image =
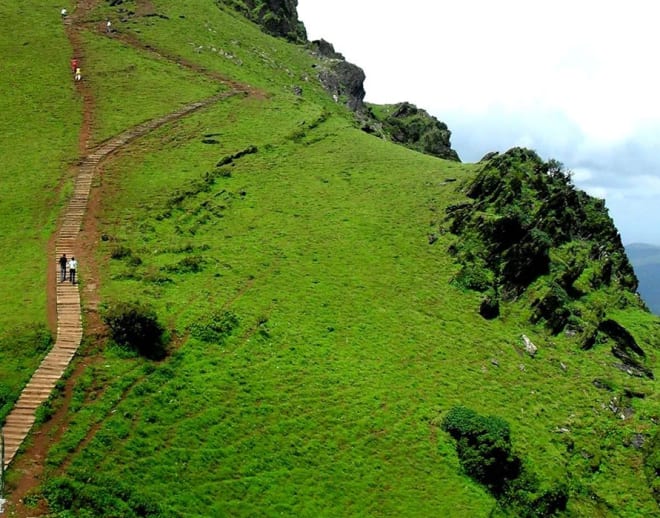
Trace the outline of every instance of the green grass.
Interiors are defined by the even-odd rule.
[[[528,325],[529,309],[520,301],[503,306],[502,318],[487,322],[478,315],[479,294],[458,289],[450,283],[460,267],[446,251],[456,238],[444,230],[446,206],[465,200],[456,187],[475,174],[476,166],[441,161],[358,132],[352,119],[310,80],[299,99],[289,89],[313,71],[305,50],[268,37],[247,22],[208,3],[157,1],[154,9],[170,19],[132,17],[115,25],[157,46],[266,91],[265,95],[227,99],[145,136],[105,164],[101,185],[104,195],[98,230],[110,238],[98,247],[102,301],[137,300],[152,305],[174,338],[168,359],[154,364],[108,344],[99,362],[87,368],[75,387],[68,429],[48,453],[45,487],[51,496],[74,484],[80,515],[134,516],[141,509],[158,507],[164,516],[489,516],[496,500],[461,472],[453,440],[439,428],[445,412],[458,404],[508,420],[514,449],[546,486],[566,480],[570,489],[569,516],[652,516],[658,508],[642,478],[643,452],[628,445],[636,432],[650,437],[658,407],[655,383],[616,371],[607,345],[582,352],[569,336],[550,337],[541,326]],[[186,95],[208,94],[209,82],[187,82],[187,72],[92,34],[86,41],[95,55],[90,78],[99,98],[97,138],[165,111],[171,100],[169,88],[147,96],[153,84],[186,85]],[[657,365],[657,318],[632,310],[614,316],[628,327],[649,354],[649,365]],[[223,340],[212,344],[190,337],[189,328],[229,310],[238,317],[238,326]],[[623,421],[606,407],[626,389],[648,395],[628,401],[635,415]],[[130,83],[145,101],[111,118]],[[540,348],[535,359],[523,353],[520,335],[526,333]],[[119,72],[125,59],[139,64],[145,81]],[[217,162],[251,148],[251,152],[220,168]],[[594,379],[604,380],[613,392],[594,387]],[[183,271],[182,264],[200,265],[199,272]],[[123,258],[109,258],[121,246]]]
[[[0,279],[0,358],[0,381],[15,393],[27,380],[44,352],[31,329],[46,326],[46,268],[55,268],[55,259],[47,256],[47,242],[54,230],[68,186],[63,186],[70,164],[77,157],[77,138],[81,120],[80,103],[71,81],[68,62],[71,51],[60,20],[61,2],[28,0],[16,3],[4,2],[0,5],[2,63],[3,79],[0,83],[0,131],[2,135],[0,142],[0,190],[3,194],[0,206],[0,247],[3,251],[3,267]]]
[[[180,66],[143,51],[137,50],[121,42],[96,33],[85,32],[85,80],[90,83],[95,101],[95,120],[93,135],[96,142],[102,141],[144,121],[170,113],[187,103],[205,98],[225,89],[224,85],[211,81]]]
[[[430,247],[426,234],[443,223],[442,207],[462,199],[444,179],[471,175],[471,167],[432,159],[364,135],[336,116],[302,134],[299,119],[310,120],[324,108],[310,103],[289,106],[248,99],[233,99],[143,139],[139,150],[107,167],[105,180],[114,196],[105,200],[104,227],[112,239],[99,252],[108,265],[104,291],[105,300],[140,298],[156,306],[162,319],[182,337],[192,323],[220,309],[235,312],[241,327],[221,346],[188,339],[164,366],[135,385],[84,451],[75,456],[69,472],[78,478],[101,458],[103,474],[139,486],[145,495],[169,494],[159,502],[173,515],[192,505],[200,515],[229,514],[250,515],[263,508],[290,514],[408,515],[486,516],[493,504],[489,495],[460,475],[452,443],[437,427],[443,413],[458,403],[506,418],[512,425],[514,447],[546,484],[566,479],[569,467],[575,474],[572,509],[588,509],[591,490],[625,515],[636,516],[626,500],[651,511],[654,504],[642,486],[620,496],[610,486],[637,476],[634,466],[640,455],[620,448],[626,437],[646,427],[655,407],[651,401],[635,401],[636,422],[618,425],[617,418],[601,408],[612,396],[593,387],[593,378],[608,376],[616,386],[652,390],[652,385],[606,367],[608,351],[586,355],[564,338],[550,339],[541,330],[520,325],[513,308],[502,322],[485,323],[475,312],[476,297],[448,285],[457,268],[445,251],[453,238],[446,234]],[[235,161],[228,177],[172,206],[174,193],[191,187],[222,158],[254,144],[260,150]],[[202,256],[204,268],[200,273],[175,274],[169,268],[188,256]],[[535,360],[520,355],[520,333],[528,333],[541,349]],[[107,259],[116,246],[125,246],[143,263]],[[607,448],[595,480],[584,456]],[[556,430],[568,426],[575,454],[567,452],[568,437]],[[212,132],[221,144],[203,145],[200,138]],[[232,114],[231,132],[223,125]],[[71,436],[85,436],[72,426]]]

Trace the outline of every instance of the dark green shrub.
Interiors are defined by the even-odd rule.
[[[189,326],[190,335],[195,338],[208,343],[215,343],[222,344],[227,338],[239,324],[239,319],[233,312],[227,311],[222,312],[216,312],[195,322]]]
[[[479,311],[480,315],[484,318],[488,320],[494,319],[498,317],[500,313],[499,298],[494,290],[490,290],[482,300]]]
[[[154,266],[147,267],[142,275],[142,281],[157,284],[166,284],[174,282],[172,279],[160,271],[160,269]]]
[[[138,302],[115,302],[102,315],[103,320],[109,328],[112,340],[119,345],[136,351],[140,354],[151,359],[161,359],[165,356],[164,329],[158,320],[156,312],[150,307]]]
[[[646,476],[653,493],[655,499],[660,505],[660,431],[656,431],[653,437],[646,443],[644,450],[644,467]]]
[[[71,509],[78,490],[77,485],[70,479],[66,477],[53,477],[43,486],[43,494],[48,502],[50,510],[56,512]]]
[[[509,426],[505,420],[492,416],[483,416],[465,407],[453,407],[444,418],[442,426],[457,442],[457,451],[462,468],[471,477],[488,488],[498,500],[498,509],[503,515],[530,518],[537,518],[552,516],[566,508],[568,497],[568,487],[563,483],[546,490],[541,489],[538,478],[523,466],[522,460],[513,454]]]
[[[48,503],[50,510],[66,516],[92,516],[101,518],[120,517],[152,517],[163,516],[158,503],[138,493],[122,481],[111,478],[101,478],[86,473],[84,482],[69,477],[54,477],[43,486],[43,494]]]
[[[492,273],[484,267],[475,263],[469,263],[462,266],[454,281],[459,285],[467,289],[483,292],[489,289],[492,285]]]
[[[13,406],[19,395],[13,391],[11,387],[0,381],[0,423],[9,412]]]
[[[122,245],[118,245],[111,250],[110,255],[111,259],[121,259],[132,256],[132,250],[129,248]]]
[[[166,267],[166,270],[175,273],[196,273],[202,271],[204,264],[204,260],[202,256],[197,255],[195,256],[187,256],[180,261],[175,265]]]
[[[518,518],[543,518],[553,516],[565,509],[568,502],[568,486],[564,483],[559,483],[548,489],[541,488],[538,478],[527,470],[522,470],[521,475],[509,483],[503,495],[498,498],[498,506],[506,516],[514,516]]]
[[[521,464],[519,459],[512,454],[509,425],[505,420],[492,416],[482,416],[470,409],[461,406],[452,408],[443,421],[442,426],[457,442],[457,450],[461,466],[468,475],[489,488],[493,494],[498,495],[502,493],[508,481],[515,479],[520,474]]]
[[[50,397],[40,405],[35,411],[35,424],[40,425],[48,421],[52,418],[55,413],[56,409],[53,405],[53,401],[52,397]]]

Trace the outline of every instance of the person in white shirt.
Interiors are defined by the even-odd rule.
[[[62,8],[61,11],[61,15],[62,19],[64,19],[66,18],[68,13],[66,8]]]
[[[72,256],[68,264],[70,281],[72,285],[76,283],[76,272],[78,263],[75,258],[75,257]]]

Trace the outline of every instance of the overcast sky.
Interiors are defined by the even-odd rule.
[[[447,123],[452,133],[452,144],[464,161],[478,161],[485,153],[521,145],[535,149],[544,159],[555,158],[574,172],[574,183],[592,195],[604,198],[625,243],[644,242],[660,245],[660,69],[658,65],[660,5],[650,0],[611,1],[573,0],[534,1],[524,0],[405,0],[298,0],[298,12],[307,29],[309,40],[325,38],[351,62],[365,69],[367,101],[377,103],[412,102]]]

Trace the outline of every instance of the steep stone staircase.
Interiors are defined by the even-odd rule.
[[[59,282],[59,258],[63,253],[69,258],[76,255],[77,241],[85,213],[93,179],[101,161],[123,146],[135,139],[163,125],[183,117],[205,106],[242,92],[233,90],[185,106],[178,110],[163,117],[145,122],[111,139],[98,147],[80,163],[75,183],[74,192],[64,214],[63,221],[56,236],[54,266],[57,270],[56,306],[57,310],[57,339],[52,349],[43,360],[22,392],[19,399],[6,420],[3,432],[5,443],[5,466],[9,465],[35,422],[35,414],[38,407],[45,402],[72,359],[81,343],[83,332],[81,314],[80,295],[77,283],[72,285],[69,281]]]

